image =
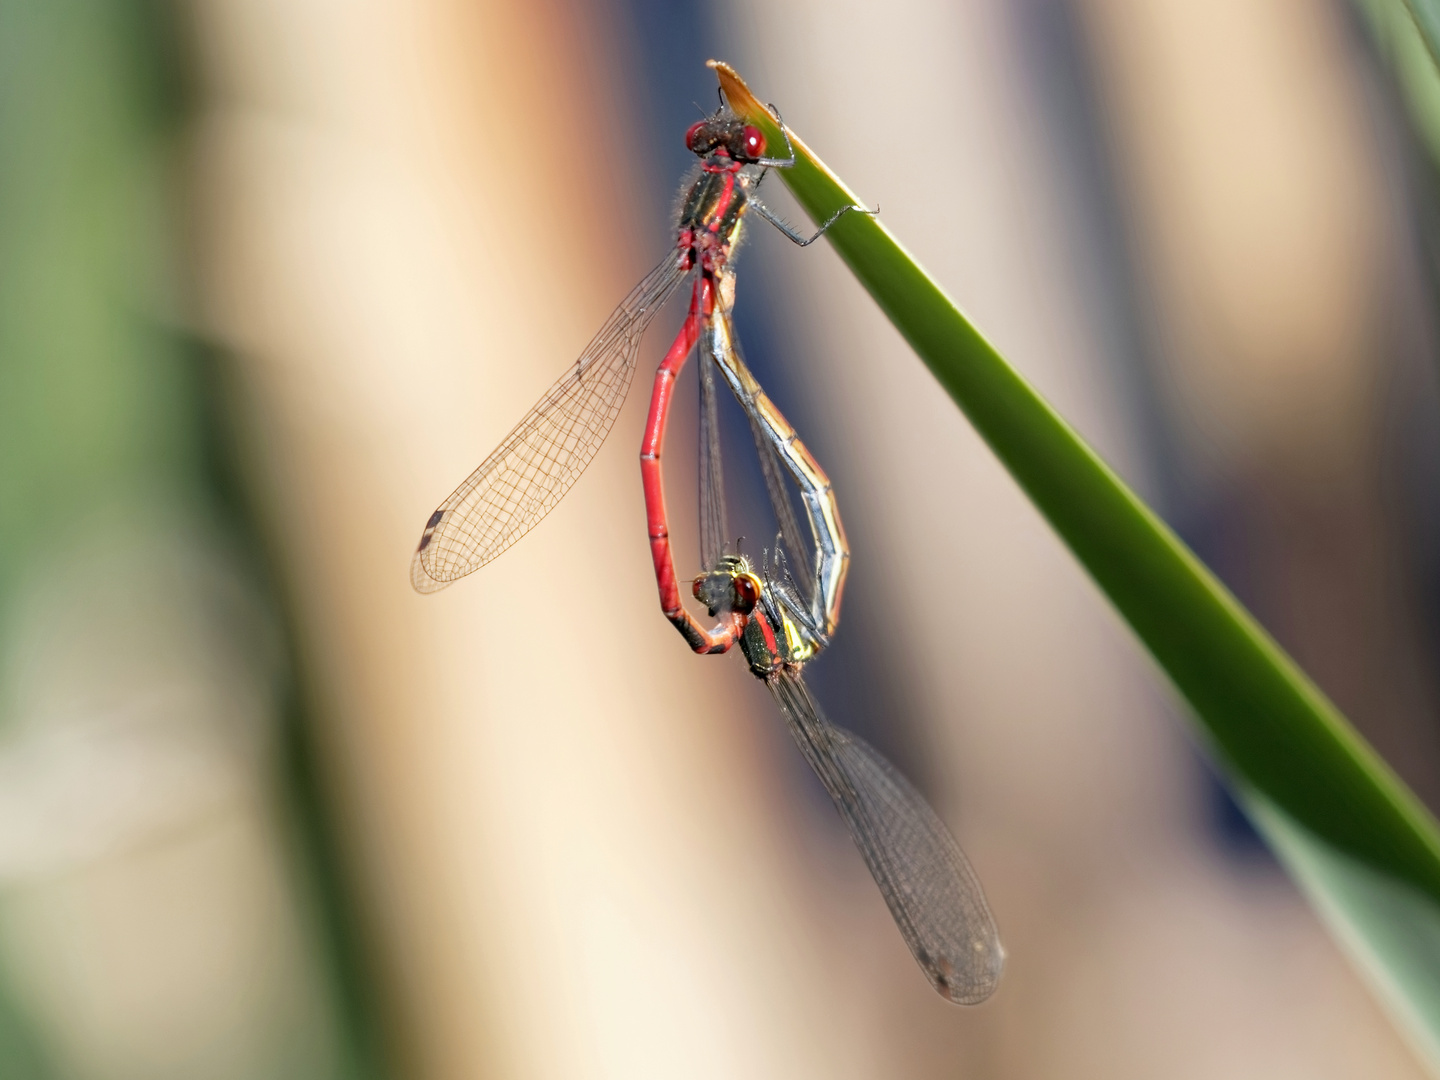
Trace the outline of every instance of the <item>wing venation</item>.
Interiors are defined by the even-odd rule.
[[[432,593],[488,563],[523,536],[554,508],[588,466],[614,424],[632,381],[639,344],[649,324],[687,272],[673,253],[645,277],[619,306],[575,363],[542,397],[510,433],[430,517],[412,561],[411,578],[416,591]]]
[[[833,798],[885,899],[905,941],[937,991],[955,1003],[975,1004],[991,996],[1000,979],[1004,957],[998,933],[977,877],[951,834],[916,790],[883,756],[855,735],[826,721],[798,675],[781,673],[768,681],[798,746]]]

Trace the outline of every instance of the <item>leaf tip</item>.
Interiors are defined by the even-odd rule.
[[[727,62],[712,59],[707,61],[707,66],[716,72],[718,80],[727,100],[736,112],[751,119],[758,117],[771,119],[769,112],[752,93],[743,79]]]

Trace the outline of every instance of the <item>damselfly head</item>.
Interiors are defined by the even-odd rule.
[[[734,161],[745,163],[757,161],[763,158],[766,144],[764,136],[757,128],[731,114],[713,116],[692,124],[686,133],[685,142],[688,149],[699,156],[705,157],[723,153]]]
[[[748,615],[760,601],[763,585],[752,569],[748,559],[744,555],[722,556],[715,570],[695,577],[693,584],[693,595],[706,606],[712,617],[723,611]]]

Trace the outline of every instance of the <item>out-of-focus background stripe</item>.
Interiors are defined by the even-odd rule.
[[[953,827],[984,881],[1010,955],[999,994],[974,1011],[944,1005],[917,972],[839,821],[738,659],[693,657],[657,612],[635,459],[651,371],[678,312],[657,324],[612,440],[562,507],[498,563],[434,598],[411,593],[406,563],[425,516],[544,390],[667,245],[686,125],[716,104],[707,57],[728,58],[871,204],[1002,349],[1204,556],[1431,805],[1440,805],[1435,649],[1440,485],[1433,272],[1422,229],[1435,184],[1360,23],[1339,3],[1128,0],[660,3],[248,0],[0,0],[0,1076],[20,1078],[745,1077],[1413,1077],[1423,1073],[1175,722],[1176,704],[1121,624],[823,242],[801,252],[757,222],[742,249],[737,320],[749,363],[836,481],[855,557],[840,635],[812,676],[826,709],[899,762]],[[667,458],[684,574],[694,568],[693,405],[687,381]],[[755,476],[734,466],[740,508],[757,502]]]

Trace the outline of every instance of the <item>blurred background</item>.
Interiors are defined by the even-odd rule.
[[[952,826],[984,882],[1010,955],[1000,992],[976,1010],[945,1005],[918,973],[839,820],[739,660],[693,656],[657,612],[635,461],[650,371],[680,313],[651,331],[633,397],[584,483],[504,560],[434,598],[410,591],[407,564],[423,520],[545,389],[669,243],[686,126],[716,105],[707,57],[725,57],[867,201],[1008,356],[1197,549],[1427,801],[1440,808],[1440,345],[1440,194],[1425,114],[1413,110],[1415,45],[1397,6],[1318,0],[898,0],[894,3],[390,0],[0,0],[0,1076],[17,1080],[558,1077],[1420,1077],[1424,1071],[1226,796],[1151,662],[824,243],[800,252],[760,224],[742,253],[737,316],[749,363],[836,481],[854,554],[842,632],[810,674],[820,701],[899,763]],[[671,436],[674,515],[694,516],[692,389]]]

